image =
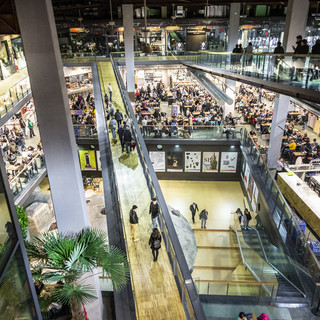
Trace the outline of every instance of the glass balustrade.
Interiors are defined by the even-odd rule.
[[[87,138],[96,139],[98,138],[98,134],[97,129],[95,125],[73,125],[75,136],[77,138]]]
[[[26,189],[33,184],[34,181],[46,170],[45,165],[44,157],[43,153],[39,153],[33,157],[28,163],[21,167],[20,165],[10,165],[6,167],[9,177],[9,184],[11,189],[13,193],[14,199],[15,199]]]
[[[0,118],[1,118],[9,111],[20,101],[25,97],[31,92],[30,82],[29,81],[29,77],[27,77],[13,86],[8,89],[4,93],[0,94]]]

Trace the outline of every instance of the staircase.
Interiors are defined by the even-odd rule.
[[[279,307],[305,307],[309,305],[307,298],[302,292],[304,292],[303,286],[297,273],[287,256],[279,249],[271,244],[263,228],[259,228],[255,229],[250,226],[248,230],[242,230],[243,236],[247,244],[268,263],[275,268],[275,274],[279,283],[277,295],[275,302],[275,305]]]

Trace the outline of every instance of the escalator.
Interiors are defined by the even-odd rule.
[[[279,249],[273,245],[262,227],[259,228],[249,227],[248,230],[242,230],[244,239],[249,246],[274,269],[279,284],[277,294],[275,301],[275,305],[279,307],[307,307],[309,304],[299,275],[293,267],[289,258]]]

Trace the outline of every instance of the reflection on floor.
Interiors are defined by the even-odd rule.
[[[243,209],[243,195],[240,182],[214,181],[183,181],[159,180],[167,204],[178,210],[186,217],[193,227],[196,236],[198,251],[192,275],[195,282],[201,294],[211,294],[219,292],[222,295],[227,293],[227,282],[229,282],[229,294],[238,295],[257,295],[259,291],[259,286],[248,286],[234,282],[242,281],[247,282],[256,282],[256,279],[243,266],[240,252],[235,233],[229,229],[229,225],[237,225],[237,219],[235,214],[230,214],[239,207]],[[197,203],[200,211],[205,208],[209,213],[207,223],[207,229],[201,229],[199,218],[197,217],[194,225],[192,221],[191,213],[189,207],[193,201]]]
[[[111,144],[112,155],[120,199],[121,209],[123,213],[123,219],[125,226],[125,233],[127,244],[132,276],[131,280],[135,296],[137,319],[170,319],[175,320],[182,319],[186,319],[184,311],[168,257],[164,245],[160,249],[158,261],[153,263],[151,251],[148,245],[148,241],[150,236],[149,232],[152,226],[148,209],[151,199],[140,161],[135,150],[128,155],[122,152],[118,138],[117,141],[112,140],[111,133],[109,133]],[[99,62],[98,65],[102,91],[103,95],[107,92],[107,87],[110,82],[113,89],[112,101],[116,109],[119,108],[122,113],[125,113],[117,83],[110,62]],[[129,211],[134,203],[138,206],[139,223],[136,232],[141,241],[133,242],[130,235]]]

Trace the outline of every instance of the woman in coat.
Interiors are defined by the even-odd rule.
[[[152,254],[154,258],[154,261],[157,261],[158,256],[159,252],[158,252],[161,247],[161,235],[158,229],[156,228],[154,228],[149,240],[149,245],[152,250]]]

